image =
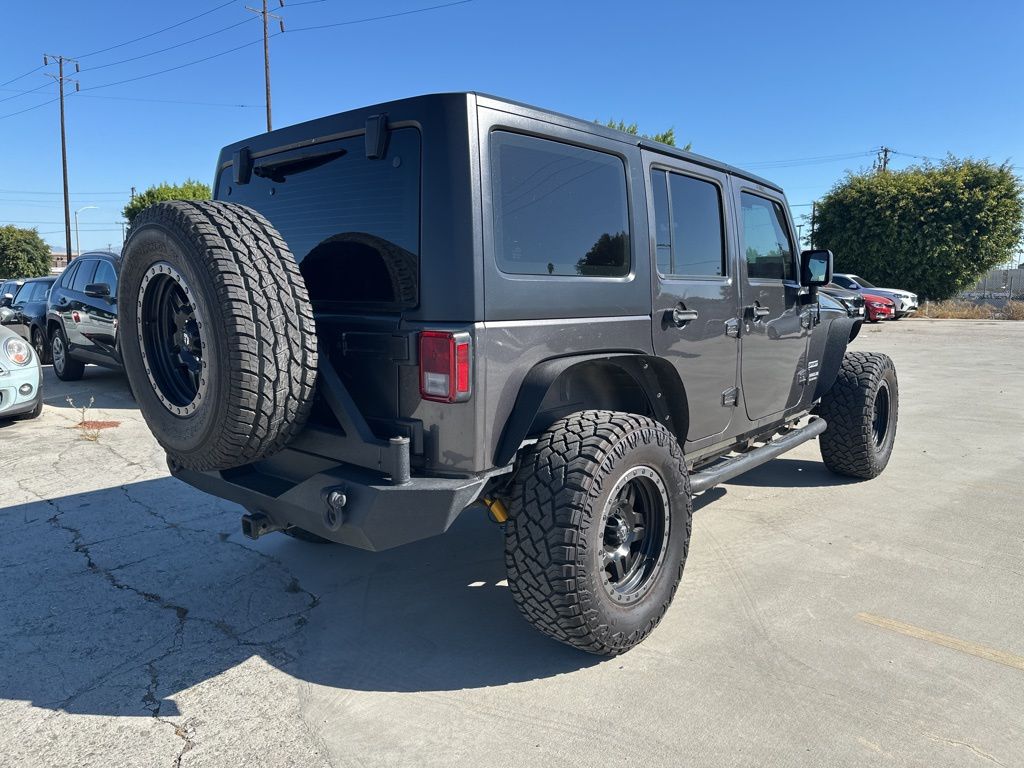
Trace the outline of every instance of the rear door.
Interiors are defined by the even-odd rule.
[[[61,294],[62,303],[57,306],[62,319],[70,350],[88,355],[94,354],[96,350],[90,336],[91,325],[87,310],[87,299],[84,288],[93,281],[98,262],[96,259],[82,258],[68,286]]]
[[[682,161],[645,151],[652,242],[654,307],[652,318],[653,341],[655,353],[673,363],[684,383],[690,408],[687,440],[691,442],[721,434],[730,424],[736,399],[736,382],[739,351],[736,284],[732,245],[725,211],[729,185],[726,175]]]
[[[108,260],[99,260],[91,284],[106,284],[110,290],[107,296],[91,296],[83,292],[82,297],[82,309],[80,314],[84,316],[81,328],[83,334],[92,346],[94,352],[112,359],[117,359],[115,354],[117,275],[113,265]]]
[[[799,403],[803,387],[800,377],[806,352],[808,333],[804,326],[803,308],[800,302],[801,287],[798,281],[797,253],[784,198],[773,190],[751,186],[741,180],[734,179],[735,208],[739,213],[738,229],[742,258],[741,307],[743,325],[741,359],[742,392],[748,417],[754,421],[774,416]]]

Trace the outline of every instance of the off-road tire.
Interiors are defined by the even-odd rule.
[[[510,517],[506,527],[506,566],[510,591],[516,604],[529,623],[552,638],[594,654],[615,655],[638,645],[656,626],[670,605],[683,571],[691,532],[692,504],[686,467],[677,439],[661,425],[646,417],[610,411],[583,411],[556,422],[520,458],[508,501]],[[601,527],[603,511],[616,482],[639,466],[655,470],[667,491],[669,522],[663,556],[652,572],[646,593],[629,605],[618,604],[606,591],[601,555],[605,540]]]
[[[67,382],[78,381],[84,376],[85,364],[78,360],[70,357],[68,349],[68,343],[66,335],[62,327],[58,325],[53,332],[50,339],[51,359],[53,359],[52,351],[55,344],[59,344],[63,351],[63,355],[58,355],[52,364],[55,375],[61,380]]]
[[[124,248],[119,293],[121,350],[126,372],[143,416],[173,465],[199,471],[227,469],[260,460],[279,452],[304,426],[312,404],[317,368],[317,341],[313,314],[306,287],[289,247],[267,219],[247,206],[217,201],[174,201],[151,206],[136,216]],[[147,314],[140,296],[145,281],[166,266],[174,270],[174,279],[188,288],[189,305],[200,326],[203,389],[178,413],[149,370],[143,351],[143,335],[139,317]]]
[[[885,354],[861,352],[846,352],[836,380],[822,400],[817,412],[826,420],[827,428],[818,440],[824,464],[835,473],[861,479],[871,479],[878,476],[885,468],[893,450],[898,418],[898,381],[892,360]],[[885,430],[882,439],[878,440],[877,419],[885,406]],[[887,402],[882,404],[882,391]]]

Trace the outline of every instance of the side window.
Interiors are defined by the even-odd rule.
[[[99,261],[95,275],[91,282],[96,283],[107,283],[110,287],[111,295],[116,295],[117,287],[117,275],[112,265],[106,261]]]
[[[74,276],[79,266],[80,262],[74,262],[70,267],[66,268],[60,279],[59,283],[60,287],[67,289],[71,286]]]
[[[708,181],[677,173],[655,170],[652,174],[655,208],[655,225],[658,269],[663,276],[721,276],[725,274],[723,224],[721,195],[718,186]]]
[[[86,285],[94,282],[92,278],[96,271],[97,261],[93,259],[87,260],[80,264],[73,278],[71,289],[77,292],[84,292]]]
[[[795,280],[795,271],[793,257],[793,246],[787,230],[785,215],[780,203],[748,193],[742,192],[741,198],[744,245],[749,278],[760,279]]]
[[[505,273],[538,275],[622,277],[630,273],[629,225],[625,165],[620,158],[604,153],[547,140],[496,130],[491,138],[493,203],[497,265]]]

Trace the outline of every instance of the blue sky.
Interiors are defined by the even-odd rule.
[[[433,91],[482,90],[586,118],[623,118],[652,133],[670,126],[696,151],[752,170],[784,185],[796,217],[848,170],[871,166],[874,151],[882,144],[898,150],[891,167],[917,162],[911,155],[942,157],[948,152],[1013,163],[1024,174],[1024,2],[1003,0],[966,5],[961,2],[713,2],[562,2],[481,0],[375,21],[301,32],[301,28],[438,6],[447,0],[379,0],[373,3],[285,0],[286,33],[271,40],[275,127],[379,101]],[[244,10],[244,0],[119,1],[13,3],[4,8],[5,41],[0,50],[0,84],[40,66],[43,52],[80,57],[82,92],[67,98],[71,207],[99,206],[80,213],[82,249],[120,242],[120,212],[130,188],[193,177],[209,182],[220,146],[264,129],[262,46],[254,44],[194,66],[109,87],[97,87],[174,67],[261,39],[259,21]],[[64,246],[57,103],[12,115],[55,98],[55,85],[39,70],[0,87],[0,144],[5,148],[0,183],[0,222],[37,227],[49,244]],[[218,9],[169,31],[101,53],[94,52],[172,25],[210,9]],[[208,34],[207,38],[151,55],[145,55]]]

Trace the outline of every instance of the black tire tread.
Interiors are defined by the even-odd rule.
[[[223,427],[200,451],[178,454],[168,449],[169,456],[183,467],[199,471],[230,468],[262,459],[280,451],[303,427],[311,409],[317,369],[317,340],[312,308],[303,278],[287,244],[264,216],[246,206],[218,201],[171,201],[152,206],[140,213],[132,223],[132,235],[148,225],[172,232],[194,253],[202,254],[202,264],[217,296],[219,306],[210,308],[212,322],[223,324],[228,334],[230,384],[227,411],[221,418]],[[130,235],[124,250],[130,259],[132,239]]]
[[[885,354],[849,350],[844,356],[836,381],[822,399],[818,412],[826,421],[827,429],[820,437],[819,444],[823,461],[830,470],[839,474],[862,479],[871,479],[879,475],[887,463],[888,455],[882,461],[874,448],[872,428],[874,393],[879,381],[890,372],[895,383],[895,368],[891,359]],[[895,431],[898,411],[898,390],[892,386],[890,393],[894,408],[889,430]]]
[[[54,374],[62,381],[69,382],[81,380],[84,374],[85,368],[85,364],[78,360],[71,357],[68,347],[67,337],[62,326],[58,325],[54,331],[50,338],[50,347],[52,351],[52,341],[55,336],[60,335],[64,350],[64,365],[63,370],[58,371],[56,365],[53,366]]]
[[[582,510],[595,482],[595,474],[612,449],[631,433],[641,432],[669,450],[686,485],[686,539],[688,543],[692,516],[688,477],[682,452],[673,434],[648,417],[618,412],[590,410],[573,414],[555,423],[521,458],[509,498],[510,519],[506,525],[506,566],[511,596],[526,620],[543,633],[559,641],[594,654],[617,655],[642,641],[656,626],[670,605],[685,566],[685,547],[668,596],[646,625],[628,636],[611,630],[577,581],[577,549],[586,546],[580,530]]]

